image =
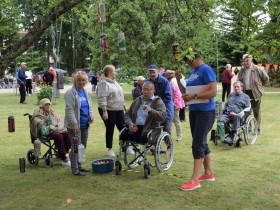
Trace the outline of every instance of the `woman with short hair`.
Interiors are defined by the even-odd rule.
[[[73,147],[75,143],[73,137],[77,136],[79,140],[78,144],[83,144],[86,149],[88,137],[88,132],[90,124],[93,123],[94,117],[92,107],[92,102],[91,97],[89,93],[85,87],[88,82],[88,77],[86,73],[82,71],[78,71],[74,76],[74,80],[72,88],[68,90],[65,94],[65,123],[72,140],[72,149],[69,156],[70,156],[72,173],[77,176],[85,176],[84,172],[89,172],[89,169],[82,168],[81,164],[78,160],[78,154],[74,152]]]

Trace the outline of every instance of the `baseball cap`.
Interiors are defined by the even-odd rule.
[[[24,62],[22,62],[21,65],[26,65],[26,63]]]
[[[135,78],[137,79],[135,80],[140,81],[138,80],[143,81],[146,79],[142,76],[139,76]]]
[[[149,72],[151,70],[158,70],[158,67],[154,64],[150,64],[148,68]]]

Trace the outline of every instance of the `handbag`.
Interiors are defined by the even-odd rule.
[[[52,123],[52,121],[50,117],[45,121],[45,126],[44,124],[41,128],[41,134],[42,136],[46,136],[50,134],[50,126]]]

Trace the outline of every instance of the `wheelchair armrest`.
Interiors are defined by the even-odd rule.
[[[119,132],[119,136],[121,136],[121,134],[127,130],[129,129],[126,127],[125,127]]]

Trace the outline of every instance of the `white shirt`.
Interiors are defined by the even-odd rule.
[[[25,75],[28,77],[25,79],[32,79],[33,75],[31,70],[27,70],[29,71],[25,71]]]

